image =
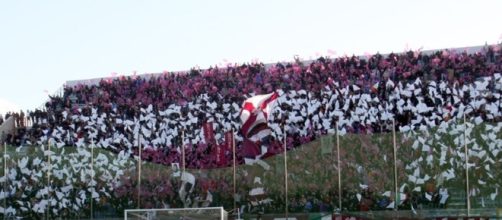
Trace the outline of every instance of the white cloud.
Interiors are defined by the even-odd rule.
[[[18,105],[8,100],[1,97],[0,98],[0,114],[3,116],[6,112],[13,111],[19,111],[20,109]]]

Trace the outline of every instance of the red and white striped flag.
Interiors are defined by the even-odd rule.
[[[278,93],[274,92],[269,94],[254,96],[248,99],[243,103],[243,107],[240,114],[242,125],[241,131],[244,136],[244,140],[241,149],[242,157],[255,159],[260,158],[267,153],[267,150],[263,150],[260,141],[267,136],[271,134],[271,130],[268,126],[268,120],[272,109],[278,97]]]
[[[241,120],[243,124],[241,130],[244,137],[254,141],[258,140],[270,134],[270,129],[268,129],[268,120],[269,116],[278,96],[279,95],[275,92],[269,94],[261,95],[254,96],[245,100],[240,114]]]

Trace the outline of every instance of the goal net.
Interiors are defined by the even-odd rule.
[[[191,220],[227,220],[229,214],[221,207],[207,207],[205,208],[179,208],[157,209],[129,209],[124,211],[124,219],[127,220]]]

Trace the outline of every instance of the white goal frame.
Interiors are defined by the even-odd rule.
[[[228,216],[228,214],[224,209],[223,207],[201,207],[199,208],[172,208],[152,209],[128,209],[124,210],[124,219],[127,220],[131,220],[129,219],[128,218],[128,213],[137,212],[141,212],[145,213],[152,212],[156,212],[161,211],[159,212],[179,211],[192,211],[192,212],[200,210],[218,210],[219,208],[220,214],[220,220],[227,220]],[[151,220],[146,216],[140,216],[138,215],[137,217],[142,219],[145,220]]]

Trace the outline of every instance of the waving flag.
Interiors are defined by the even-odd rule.
[[[265,151],[261,146],[261,140],[267,136],[270,135],[271,131],[268,126],[268,120],[272,109],[279,95],[275,92],[269,94],[254,96],[246,100],[243,105],[240,115],[242,122],[242,126],[241,131],[244,137],[241,154],[246,158],[250,158],[254,159],[261,158],[267,151],[265,147]]]
[[[273,107],[278,96],[279,95],[275,92],[269,94],[261,95],[254,96],[245,100],[240,114],[241,120],[243,124],[241,130],[244,137],[254,141],[258,140],[271,133],[269,131],[267,122],[272,108]]]

